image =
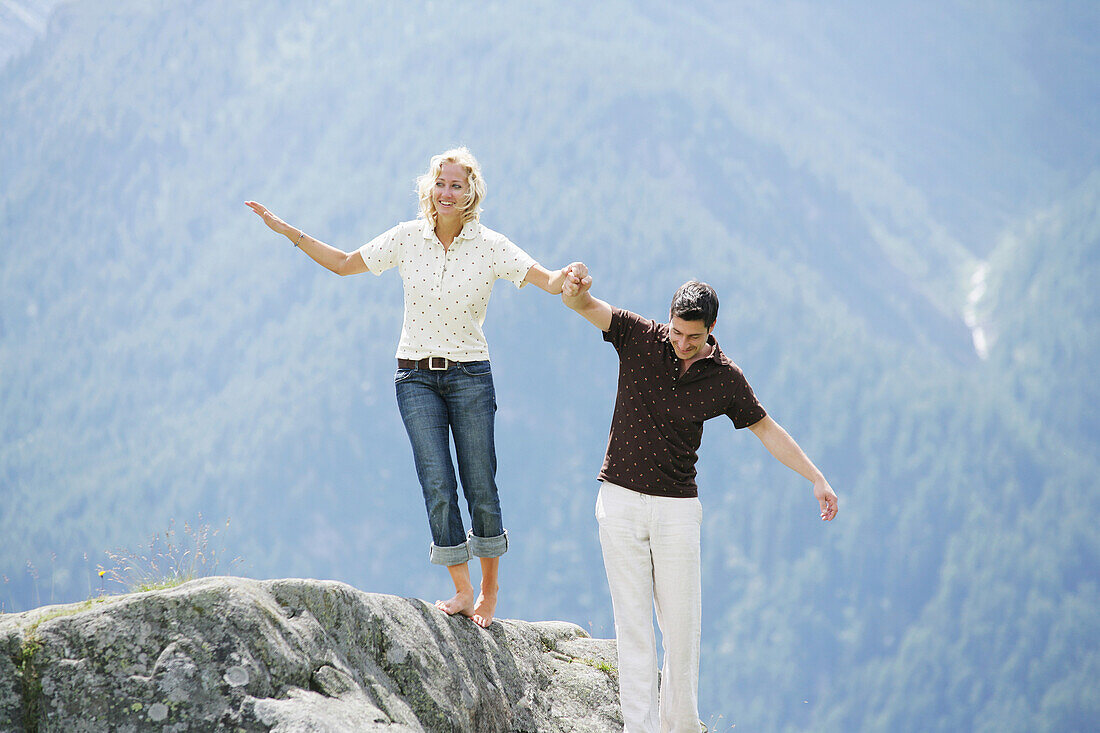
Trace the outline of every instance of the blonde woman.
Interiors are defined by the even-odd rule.
[[[485,187],[478,162],[466,148],[456,148],[432,157],[427,173],[418,178],[420,217],[397,225],[351,253],[330,246],[285,223],[256,201],[245,202],[272,230],[283,235],[322,266],[341,276],[398,268],[404,285],[404,320],[397,353],[396,392],[400,411],[411,445],[431,528],[430,562],[448,567],[456,595],[435,605],[446,613],[467,615],[483,628],[491,625],[497,604],[499,559],[508,549],[495,480],[496,466],[494,427],[496,403],[487,345],[482,328],[493,283],[501,277],[520,287],[530,282],[550,294],[560,294],[566,281],[577,283],[588,273],[582,263],[575,263],[556,271],[549,271],[504,236],[482,225],[479,219]],[[459,509],[456,477],[448,440],[454,437],[459,477],[471,519],[471,529],[467,534]],[[480,593],[475,597],[467,562],[478,556],[482,572]]]

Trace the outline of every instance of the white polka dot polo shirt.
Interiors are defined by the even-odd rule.
[[[489,360],[489,352],[482,328],[493,284],[500,277],[522,287],[528,271],[537,262],[504,236],[482,225],[476,220],[468,221],[446,251],[427,220],[419,219],[399,224],[361,247],[359,251],[370,272],[379,275],[387,269],[398,267],[404,286],[404,320],[396,358],[419,360],[431,356],[440,356],[457,361]]]

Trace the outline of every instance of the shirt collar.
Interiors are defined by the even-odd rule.
[[[455,239],[455,241],[462,240],[472,240],[478,236],[480,229],[480,222],[476,219],[471,219],[465,223]],[[433,239],[438,240],[434,230],[434,226],[430,220],[425,219],[422,224],[422,233],[425,239]]]
[[[724,366],[732,364],[728,357],[722,352],[712,332],[707,338],[707,343],[714,345],[711,353],[706,357],[699,359],[696,363],[703,363],[712,361],[718,366]],[[679,359],[676,355],[675,350],[671,343],[671,339],[667,330],[667,323],[665,329],[664,340],[666,344],[666,353],[671,362],[676,365],[677,371],[679,368]]]
[[[456,239],[474,239],[479,234],[480,228],[480,222],[476,219],[471,219],[465,223],[462,229]]]
[[[720,348],[715,338],[712,333],[708,338],[708,342],[713,344],[713,349],[711,354],[706,359],[712,359],[718,364],[723,366],[733,364]]]

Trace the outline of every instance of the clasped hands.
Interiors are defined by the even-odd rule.
[[[592,279],[588,272],[587,266],[581,262],[574,262],[563,269],[565,276],[562,287],[562,298],[572,298],[580,296],[589,290],[592,283]]]

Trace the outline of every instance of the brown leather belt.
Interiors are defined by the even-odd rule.
[[[460,363],[443,357],[428,357],[418,361],[399,358],[397,360],[399,369],[419,369],[437,371],[444,371]]]

